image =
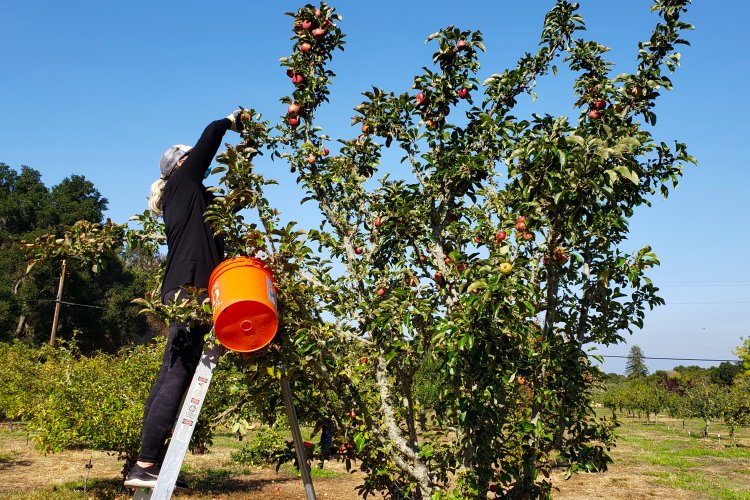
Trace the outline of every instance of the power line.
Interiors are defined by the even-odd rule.
[[[660,281],[660,283],[665,284],[728,284],[750,284],[750,280],[687,280],[685,281]]]
[[[661,287],[665,288],[678,287],[750,287],[750,282],[744,283],[713,283],[707,282],[705,283],[681,283],[669,284],[657,283]]]
[[[64,301],[61,300],[60,303],[63,304],[76,306],[87,307],[92,308],[107,309],[107,307],[93,305],[76,303]],[[26,302],[57,302],[57,299],[29,299],[31,300],[26,300]]]
[[[736,359],[715,359],[693,358],[682,358],[660,357],[653,357],[641,356],[642,359],[661,360],[684,361],[696,361],[719,362],[739,362],[742,360]],[[599,355],[600,357],[609,358],[628,358],[631,356],[613,355]]]
[[[665,305],[711,305],[734,304],[750,304],[750,301],[724,301],[702,302],[673,302],[669,301],[664,304]]]

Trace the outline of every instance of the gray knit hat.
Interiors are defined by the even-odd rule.
[[[175,168],[178,161],[192,150],[192,148],[186,145],[177,144],[167,149],[162,156],[160,161],[161,177],[163,179],[167,179]]]

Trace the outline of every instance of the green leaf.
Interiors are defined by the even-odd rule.
[[[634,185],[639,185],[640,181],[639,176],[635,172],[631,170],[627,167],[622,165],[614,167],[614,170],[619,173],[622,177],[631,181]]]
[[[354,435],[354,439],[353,439],[356,446],[358,452],[360,452],[363,450],[365,443],[365,438],[363,434],[358,432]]]

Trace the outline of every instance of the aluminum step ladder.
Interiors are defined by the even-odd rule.
[[[225,348],[210,342],[205,348],[190,385],[185,395],[159,475],[155,488],[140,488],[136,490],[132,500],[167,500],[171,498],[183,462],[215,369]],[[306,494],[307,500],[316,500],[314,489],[292,396],[290,385],[284,368],[280,367],[281,374],[280,383],[284,402]]]
[[[132,500],[143,500],[152,499],[166,500],[171,498],[174,488],[202,407],[215,369],[225,348],[210,341],[204,349],[190,385],[185,394],[179,415],[175,423],[169,445],[161,467],[156,485],[153,489],[147,488],[137,489]]]

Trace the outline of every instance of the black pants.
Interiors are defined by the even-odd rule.
[[[183,395],[189,386],[202,353],[205,335],[209,330],[207,326],[192,327],[188,329],[184,324],[172,323],[169,328],[168,341],[164,352],[161,366],[156,380],[145,405],[141,438],[141,447],[138,460],[146,462],[160,462],[166,439],[173,427]]]

